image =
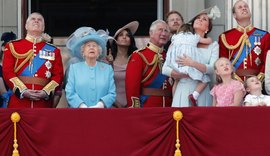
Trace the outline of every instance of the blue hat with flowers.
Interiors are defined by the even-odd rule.
[[[108,31],[100,30],[96,31],[96,30],[90,27],[79,27],[75,32],[71,34],[66,43],[67,48],[71,51],[72,55],[79,58],[79,59],[83,59],[81,50],[81,46],[87,42],[89,41],[93,41],[97,43],[102,49],[102,50],[100,53],[99,59],[105,56],[107,52],[106,48],[106,44],[108,40],[109,37],[110,39],[109,33]]]

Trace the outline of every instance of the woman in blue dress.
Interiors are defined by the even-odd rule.
[[[199,81],[192,78],[186,74],[180,73],[173,69],[165,62],[162,70],[164,74],[180,80],[177,84],[172,103],[172,107],[188,107],[193,106],[195,102],[199,106],[212,106],[212,98],[210,94],[210,87],[211,83],[207,83],[207,85],[199,95],[197,99],[193,99],[194,95],[193,94],[196,87]],[[214,62],[218,59],[219,47],[216,41],[208,45],[200,44],[200,42],[197,46],[197,51],[201,54],[201,58],[200,62],[196,61],[187,56],[182,57],[176,62],[184,66],[189,66],[195,68],[201,72],[207,75],[211,78],[213,84],[214,68]],[[213,8],[206,9],[202,11],[196,16],[191,20],[191,24],[197,34],[201,37],[206,37],[209,32],[211,31],[212,27],[212,19],[215,19],[215,13],[219,15],[218,11],[214,12]]]
[[[74,32],[69,38],[67,42],[67,46],[75,56],[80,57],[84,60],[70,65],[67,78],[67,83],[65,88],[66,96],[69,106],[73,108],[110,108],[114,102],[116,96],[114,78],[114,73],[112,67],[109,65],[100,61],[106,54],[106,45],[108,38],[108,33],[102,30],[95,31],[92,27],[81,27]]]

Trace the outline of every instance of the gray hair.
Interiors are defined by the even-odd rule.
[[[35,12],[31,13],[28,17],[26,21],[26,23],[28,23],[31,17],[31,15],[36,14],[41,16],[43,20],[44,24],[45,24],[44,18],[42,14],[38,12]]]
[[[102,52],[102,47],[98,44],[97,43],[98,47],[99,55],[98,59],[101,59],[99,58],[103,55]],[[82,45],[80,49],[81,49],[81,53],[84,59],[83,52],[83,48],[86,44],[88,41],[83,44]],[[94,42],[95,42],[95,41],[94,40]]]
[[[169,33],[170,32],[169,28],[167,24],[164,20],[158,19],[153,22],[152,23],[149,30],[150,32],[155,30],[157,25],[157,24],[162,23],[166,24],[167,25],[167,29]]]
[[[30,14],[27,19],[25,25],[26,29],[29,29],[27,28],[30,20],[32,16],[32,15],[36,14],[41,16],[42,17],[43,25],[43,32],[45,28],[45,22],[44,18],[42,14],[38,12],[34,12]]]

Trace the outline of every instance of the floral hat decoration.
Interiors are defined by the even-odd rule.
[[[202,10],[193,17],[188,23],[192,23],[193,20],[194,22],[194,17],[195,19],[198,15],[205,14],[210,18],[208,19],[215,20],[216,18],[220,18],[221,17],[221,13],[219,8],[215,5],[215,6],[210,7],[206,9]]]
[[[100,55],[98,59],[100,59],[105,56],[107,51],[106,48],[106,44],[109,38],[111,38],[108,31],[100,30],[96,31],[94,28],[90,27],[79,27],[75,32],[70,35],[66,43],[66,47],[69,49],[73,56],[80,58],[78,59],[83,59],[81,48],[82,45],[89,41],[94,41],[102,48],[102,52],[100,52]]]

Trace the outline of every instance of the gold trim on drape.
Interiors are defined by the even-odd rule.
[[[175,146],[176,148],[174,156],[182,156],[180,149],[180,145],[179,132],[179,128],[180,130],[179,126],[179,122],[183,117],[183,115],[181,111],[177,110],[178,111],[174,111],[173,116],[174,120],[176,120],[176,142]]]
[[[17,150],[18,146],[17,139],[17,127],[16,123],[20,121],[20,117],[19,113],[15,112],[13,112],[11,116],[11,119],[14,124],[14,142],[13,146],[14,148],[12,156],[19,156],[19,151]]]

